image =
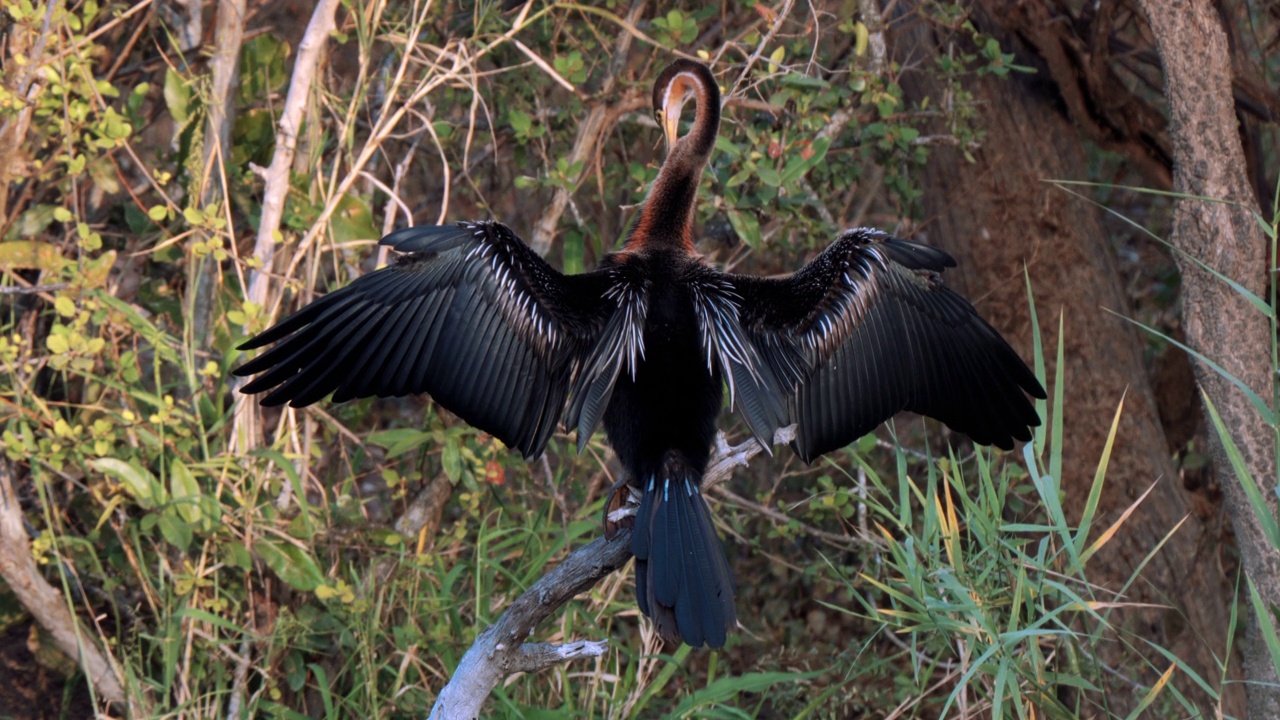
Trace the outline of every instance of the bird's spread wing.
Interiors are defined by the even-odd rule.
[[[603,272],[566,276],[551,267],[502,224],[485,222],[443,226],[418,226],[394,232],[380,242],[404,253],[395,264],[368,274],[314,302],[241,346],[245,350],[276,343],[271,349],[233,371],[240,376],[262,373],[241,390],[249,394],[271,390],[261,403],[303,407],[332,393],[335,401],[368,396],[388,397],[427,392],[442,406],[532,458],[541,453],[560,418],[573,379],[613,314],[615,303],[607,297],[608,277]]]
[[[956,263],[946,252],[867,229],[847,230],[836,242],[793,276],[777,279],[727,276],[737,297],[737,325],[763,367],[772,371],[771,377],[755,368],[757,394],[779,393],[776,401],[787,405],[786,420],[797,423],[795,450],[806,461],[853,441],[904,409],[936,418],[980,443],[1011,449],[1015,440],[1029,440],[1040,419],[1024,393],[1043,398],[1044,390],[1019,356],[968,302],[942,284],[940,272]],[[752,369],[742,362],[734,371],[739,377],[752,378]],[[757,437],[761,434],[748,408],[743,408]],[[765,424],[784,424],[759,412]]]

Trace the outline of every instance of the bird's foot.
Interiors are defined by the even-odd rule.
[[[605,506],[605,513],[604,526],[606,539],[612,540],[620,530],[633,527],[635,517],[642,495],[639,489],[629,484],[623,477],[613,487],[608,501]]]

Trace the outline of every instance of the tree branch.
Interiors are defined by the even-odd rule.
[[[279,126],[272,160],[264,175],[265,187],[259,227],[253,254],[258,262],[257,267],[251,271],[245,300],[265,307],[276,244],[275,236],[278,231],[290,182],[290,173],[304,109],[313,87],[313,79],[329,34],[334,28],[338,0],[319,0],[300,44]],[[231,435],[232,448],[238,450],[252,449],[258,443],[259,435],[252,398],[235,392],[233,429]]]
[[[630,557],[631,529],[620,529],[611,541],[601,536],[575,551],[518,597],[491,626],[482,631],[440,693],[430,715],[430,720],[468,720],[479,717],[481,707],[493,688],[507,676],[517,672],[536,672],[575,658],[600,656],[607,650],[607,640],[574,642],[563,645],[525,642],[537,625],[574,596],[591,588],[600,580],[625,564]],[[728,445],[721,431],[717,434],[715,450],[702,484],[705,490],[726,480],[736,467],[744,466],[765,448],[754,439],[735,446]],[[774,443],[785,444],[794,439],[794,424],[775,433]]]
[[[23,514],[14,488],[12,466],[8,461],[0,461],[0,575],[21,604],[52,637],[57,647],[67,656],[76,660],[96,691],[110,703],[124,705],[126,696],[113,664],[92,642],[69,610],[63,595],[42,577],[31,554],[29,537],[24,526]],[[134,716],[145,715],[135,710]]]
[[[218,5],[215,35],[215,50],[212,61],[212,87],[204,141],[201,207],[206,208],[223,198],[223,187],[225,159],[230,149],[235,107],[233,92],[238,83],[238,61],[243,40],[247,0],[221,0]],[[208,331],[213,316],[215,290],[221,273],[221,263],[210,254],[196,262],[195,270],[198,274],[195,291],[191,299],[192,334],[197,347],[209,346]],[[201,2],[187,2],[189,15],[197,25],[201,16]],[[226,230],[229,242],[234,242],[233,225],[229,222]],[[214,232],[200,229],[200,235],[207,241]],[[224,204],[223,213],[230,213]]]
[[[1179,195],[1175,201],[1171,241],[1180,252],[1174,254],[1183,278],[1183,322],[1188,346],[1220,365],[1212,367],[1198,360],[1193,367],[1204,396],[1220,415],[1244,463],[1237,468],[1217,434],[1211,434],[1211,452],[1239,548],[1242,565],[1267,614],[1280,603],[1280,551],[1268,536],[1263,518],[1274,522],[1278,504],[1271,491],[1264,494],[1265,507],[1253,509],[1241,474],[1251,476],[1248,482],[1274,488],[1277,473],[1273,399],[1275,384],[1271,363],[1273,325],[1249,303],[1246,293],[1266,298],[1268,282],[1268,242],[1257,221],[1260,212],[1247,176],[1231,88],[1232,71],[1226,33],[1211,3],[1139,0],[1151,26],[1164,71],[1174,162],[1173,188]],[[1280,687],[1275,666],[1256,618],[1246,626],[1244,649],[1247,698],[1250,718],[1280,717]]]
[[[264,306],[276,242],[274,238],[282,218],[284,202],[289,186],[289,174],[306,104],[311,95],[315,73],[329,34],[334,28],[338,0],[320,0],[313,13],[300,44],[277,134],[277,140],[271,163],[264,174],[265,186],[260,223],[253,254],[260,264],[252,274],[246,299]]]
[[[528,644],[523,641],[533,633],[535,626],[574,596],[594,586],[599,580],[624,565],[630,557],[630,530],[622,530],[612,541],[599,537],[573,553],[516,599],[495,623],[481,632],[456,669],[450,681],[441,691],[429,717],[433,720],[467,720],[478,717],[481,706],[491,691],[503,678],[515,672],[534,672],[576,657],[601,655],[607,647],[607,641],[576,643],[556,647],[544,643]]]
[[[587,173],[587,159],[593,154],[601,139],[611,131],[619,115],[610,104],[602,100],[592,104],[586,117],[580,124],[568,161],[570,167],[581,162],[581,168],[571,184],[575,189]],[[550,204],[535,223],[529,246],[541,256],[548,252],[555,237],[557,225],[569,202],[572,191],[566,187],[558,187]],[[623,66],[618,60],[626,57],[632,38],[625,30],[619,33],[612,62],[596,96],[602,98],[613,90]],[[634,0],[626,18],[627,24],[635,24],[646,5],[645,0]],[[622,104],[629,103],[630,98],[623,98]]]

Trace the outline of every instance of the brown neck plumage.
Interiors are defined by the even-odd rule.
[[[654,108],[666,133],[669,151],[623,251],[636,252],[660,248],[672,248],[693,253],[693,220],[697,189],[702,171],[714,146],[720,119],[720,93],[714,77],[708,67],[695,61],[681,59],[675,62],[660,75],[654,89]],[[684,103],[692,97],[696,106],[695,118],[689,134],[676,138],[676,123]]]

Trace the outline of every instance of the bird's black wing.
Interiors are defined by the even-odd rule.
[[[738,325],[781,393],[777,400],[787,406],[786,420],[797,423],[795,450],[805,462],[853,441],[903,409],[934,417],[979,443],[1011,449],[1015,440],[1027,441],[1040,420],[1027,395],[1046,397],[1043,388],[1021,358],[966,300],[942,284],[940,272],[956,264],[946,252],[865,228],[845,232],[830,247],[791,277],[773,279],[728,275],[737,299]],[[756,383],[757,394],[772,390]],[[747,367],[736,372],[748,378]]]
[[[270,391],[261,404],[306,406],[332,393],[334,401],[370,396],[387,397],[427,392],[442,406],[532,458],[541,453],[560,418],[573,379],[610,318],[616,303],[605,296],[610,281],[606,272],[567,276],[553,269],[503,224],[483,222],[443,226],[418,226],[393,232],[380,241],[403,253],[394,264],[361,277],[345,287],[325,295],[241,346],[247,350],[275,343],[268,351],[232,371],[238,376],[262,373],[242,388],[246,394]]]

